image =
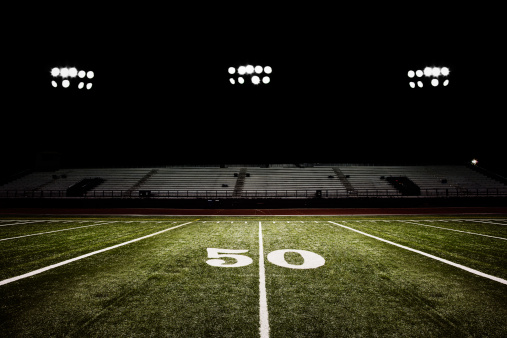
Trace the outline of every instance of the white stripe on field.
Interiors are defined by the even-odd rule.
[[[507,285],[507,280],[484,273],[450,261],[427,253],[408,247],[398,244],[376,236],[366,233],[344,225],[329,221],[331,223],[347,229],[361,234],[381,241],[404,249],[412,252],[417,253],[444,263],[458,268],[474,274],[483,277],[499,282],[503,284]]]
[[[90,227],[98,225],[101,225],[113,223],[114,222],[110,222],[108,223],[98,223],[90,225],[83,226],[70,228],[57,230],[39,233],[26,235],[19,236],[8,238],[0,239],[0,241],[4,241],[22,238],[28,237],[41,235],[54,233],[59,232],[66,231],[83,228]],[[118,221],[113,221],[116,222]]]
[[[472,222],[475,222],[489,224],[500,225],[504,225],[504,226],[507,224],[501,223],[497,223],[489,221],[481,220],[472,220]]]
[[[19,280],[36,275],[41,273],[76,261],[107,251],[126,245],[148,238],[158,235],[163,233],[183,226],[193,222],[188,222],[183,224],[182,224],[148,235],[132,240],[109,247],[96,251],[80,256],[52,265],[21,275],[10,278],[0,281],[0,286]]]
[[[268,316],[267,297],[265,277],[264,254],[262,234],[262,226],[260,221],[259,224],[259,283],[260,305],[260,338],[269,338],[269,323]]]
[[[0,225],[1,227],[13,225],[20,225],[27,224],[31,224],[39,222],[47,222],[44,220],[30,220],[32,221],[19,222],[15,221],[18,223],[2,224]]]
[[[475,235],[487,237],[504,240],[507,240],[507,238],[493,236],[482,234],[471,232],[464,231],[453,229],[428,225],[423,224],[411,221],[405,221],[405,223],[413,224],[418,225],[435,228],[451,231]]]

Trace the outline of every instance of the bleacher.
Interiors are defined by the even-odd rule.
[[[113,168],[104,168],[62,169],[51,172],[33,172],[0,186],[0,198],[29,197],[68,197],[66,191],[70,186],[87,179],[100,179],[96,185],[90,185],[89,190],[83,192],[82,197],[91,198],[276,198],[333,198],[356,197],[404,197],[402,193],[390,182],[389,177],[398,177],[405,178],[419,188],[421,197],[502,196],[507,196],[507,185],[465,166],[369,166],[351,165],[285,166],[280,165],[269,167],[254,166],[204,167]]]

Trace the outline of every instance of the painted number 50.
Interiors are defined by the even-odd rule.
[[[284,250],[277,250],[270,253],[267,256],[268,261],[279,266],[294,269],[313,269],[324,265],[325,261],[323,257],[313,252],[302,250],[286,249]],[[211,266],[222,267],[239,267],[246,266],[252,263],[253,261],[250,257],[243,255],[239,255],[242,253],[247,253],[249,250],[236,250],[212,248],[207,249],[209,259],[205,262]],[[300,254],[303,259],[303,264],[298,265],[289,263],[285,260],[285,253],[289,253],[288,252]],[[231,258],[236,261],[233,263],[227,263],[223,258],[225,257]]]

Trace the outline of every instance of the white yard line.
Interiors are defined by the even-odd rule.
[[[403,221],[403,222],[411,224],[417,225],[434,228],[441,229],[445,230],[458,232],[468,234],[475,235],[492,238],[504,240],[507,240],[507,238],[493,236],[482,234],[472,232],[464,231],[453,229],[435,226],[423,224],[412,221]]]
[[[334,222],[330,221],[328,222],[336,225],[358,233],[375,239],[404,249],[436,260],[444,263],[458,268],[474,274],[479,276],[484,277],[503,284],[507,285],[507,280],[484,273],[479,271],[450,261],[427,253],[405,246],[401,245],[379,237],[366,233],[344,225]]]
[[[90,225],[83,226],[70,228],[57,230],[39,233],[31,234],[27,235],[19,236],[8,238],[0,239],[0,241],[4,241],[16,239],[42,235],[54,233],[59,232],[72,230],[90,227],[98,225],[110,224],[111,223],[118,222],[116,221],[111,221],[113,222],[103,223],[98,223]]]
[[[188,222],[154,233],[122,243],[109,247],[86,254],[55,264],[39,269],[33,271],[22,275],[17,276],[0,281],[0,286],[16,281],[36,275],[55,268],[77,261],[100,253],[104,252],[126,245],[145,239],[161,234],[166,232],[183,226],[193,222]]]
[[[269,321],[268,316],[267,297],[265,277],[264,254],[262,234],[262,226],[260,221],[259,224],[259,283],[260,305],[260,338],[269,338]]]

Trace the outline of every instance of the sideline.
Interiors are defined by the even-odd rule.
[[[16,281],[36,275],[41,273],[76,261],[107,251],[126,245],[145,239],[158,235],[163,233],[183,226],[195,222],[193,221],[185,223],[161,231],[132,240],[109,247],[96,251],[80,256],[52,265],[21,275],[10,278],[0,281],[0,286],[8,284],[12,282]]]
[[[328,222],[336,225],[358,233],[381,241],[404,249],[436,260],[444,263],[458,268],[474,274],[479,276],[484,277],[503,284],[507,286],[507,280],[487,274],[479,271],[450,261],[427,253],[405,246],[401,245],[379,237],[366,233],[344,225],[330,221]]]
[[[47,234],[72,230],[90,227],[100,225],[115,223],[120,222],[118,221],[104,221],[101,223],[97,223],[89,225],[77,227],[62,229],[45,232],[32,234],[25,235],[7,238],[0,239],[0,241],[4,241],[16,239],[42,235]],[[104,223],[104,222],[108,222],[109,223]]]
[[[507,238],[500,237],[488,235],[477,233],[465,231],[454,229],[441,227],[423,224],[412,221],[402,221],[402,222],[410,224],[418,225],[428,227],[440,229],[444,230],[457,232],[474,235],[492,238],[503,240],[507,240]],[[490,224],[494,224],[496,223],[492,223]]]

